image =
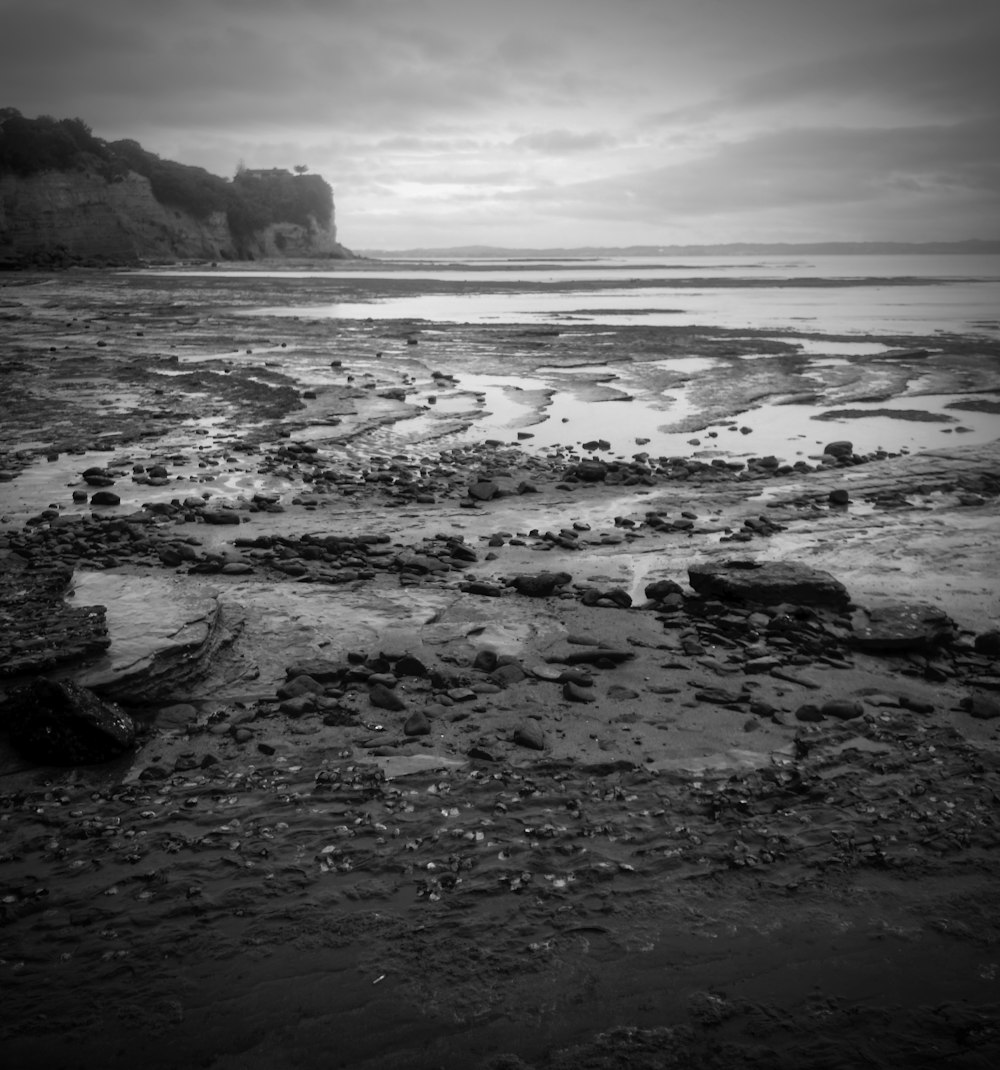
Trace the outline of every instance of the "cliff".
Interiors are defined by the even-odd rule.
[[[139,261],[189,259],[229,260],[289,256],[347,257],[352,255],[337,242],[333,217],[325,226],[311,216],[304,225],[291,222],[274,222],[252,229],[248,234],[234,235],[226,211],[218,210],[199,218],[187,211],[160,203],[153,195],[149,179],[132,171],[109,181],[97,173],[49,171],[27,176],[0,173],[0,263],[16,266],[68,263],[131,264]]]
[[[240,171],[231,182],[198,168],[163,160],[132,141],[108,143],[95,138],[80,120],[25,119],[11,109],[0,109],[0,267],[11,268],[78,264],[113,265],[186,259],[239,260],[279,257],[349,258],[353,255],[337,242],[331,187],[318,175],[294,174],[286,170]]]

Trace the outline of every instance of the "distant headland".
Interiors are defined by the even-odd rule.
[[[319,175],[306,173],[308,168],[254,170],[241,166],[232,179],[221,178],[201,168],[165,160],[130,139],[109,142],[96,137],[81,119],[26,118],[15,108],[0,108],[0,268],[110,266],[185,260],[243,260],[270,257],[350,258],[352,254],[337,242],[332,187]]]

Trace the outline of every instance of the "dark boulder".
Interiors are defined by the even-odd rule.
[[[426,665],[422,660],[411,654],[407,653],[395,659],[393,668],[395,676],[400,677],[413,677],[422,678],[428,676],[428,670]]]
[[[645,597],[650,600],[655,601],[662,601],[670,595],[675,594],[683,595],[683,590],[677,582],[669,579],[660,579],[647,584],[644,590]]]
[[[548,597],[567,584],[572,578],[569,574],[562,572],[553,573],[544,572],[536,574],[516,576],[510,583],[520,594],[532,597]]]
[[[333,683],[340,681],[347,671],[347,666],[343,662],[315,659],[296,663],[286,668],[286,679],[291,680],[301,676],[307,676],[322,684]]]
[[[121,499],[119,495],[111,491],[104,490],[95,492],[91,497],[90,501],[93,506],[116,506],[121,503]]]
[[[850,603],[850,597],[844,585],[827,572],[792,562],[759,562],[747,560],[732,560],[720,563],[707,563],[690,566],[688,570],[690,586],[700,594],[738,601],[774,605],[784,603],[845,607]]]
[[[975,692],[963,698],[960,706],[975,718],[982,720],[994,720],[1000,717],[1000,700],[993,696],[979,692]]]
[[[499,496],[501,492],[498,484],[491,480],[481,480],[470,485],[468,489],[468,494],[470,498],[481,501],[489,501]]]
[[[590,460],[584,460],[568,469],[566,473],[566,477],[574,477],[583,482],[594,483],[605,481],[610,469],[608,465],[602,461]]]
[[[534,723],[526,722],[515,728],[512,737],[512,742],[526,748],[540,751],[545,749],[546,743],[544,732]]]
[[[135,727],[131,717],[115,704],[101,699],[89,690],[68,681],[60,683],[39,677],[28,685],[11,692],[2,708],[2,723],[15,747],[28,758],[43,764],[67,765],[92,764],[108,761],[128,751],[135,742]]]
[[[390,711],[402,711],[406,709],[406,704],[403,698],[384,684],[380,682],[374,684],[369,691],[369,701],[373,706]]]
[[[431,734],[431,725],[429,720],[424,712],[419,710],[411,713],[404,724],[403,731],[406,736],[418,736]]]
[[[98,487],[105,487],[114,485],[115,479],[110,472],[105,469],[98,467],[90,467],[82,473],[82,477],[88,485]]]
[[[216,510],[206,510],[201,513],[202,517],[205,523],[215,525],[239,525],[241,521],[239,514],[234,511],[222,509]]]

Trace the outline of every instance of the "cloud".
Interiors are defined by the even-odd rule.
[[[951,36],[940,40],[906,45],[870,47],[824,59],[792,62],[737,80],[722,92],[692,105],[651,114],[644,121],[644,126],[694,125],[722,117],[789,104],[810,109],[846,104],[890,112],[898,116],[934,116],[954,118],[993,113],[1000,109],[1000,66],[997,62],[997,36],[981,36]]]
[[[509,195],[513,199],[548,204],[554,212],[585,219],[597,210],[616,219],[663,224],[685,215],[737,216],[762,210],[799,210],[818,205],[904,203],[912,194],[984,198],[1000,207],[1000,171],[993,146],[1000,140],[1000,122],[993,119],[956,124],[883,129],[794,129],[771,132],[721,145],[711,154],[692,161],[623,174],[595,181],[540,188]]]
[[[525,149],[543,154],[561,156],[614,147],[618,142],[618,138],[606,132],[595,131],[579,133],[563,129],[526,134],[514,139],[511,145],[517,149]]]

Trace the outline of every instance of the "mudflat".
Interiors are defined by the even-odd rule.
[[[999,763],[1000,346],[984,337],[867,337],[639,326],[469,324],[398,321],[247,314],[294,300],[287,280],[77,272],[11,278],[0,290],[5,345],[0,374],[0,635],[3,1049],[12,1067],[390,1067],[995,1066],[1000,1055]],[[72,723],[38,734],[39,679],[122,712],[136,732],[103,762],[82,761]],[[325,300],[318,282],[293,301]]]

